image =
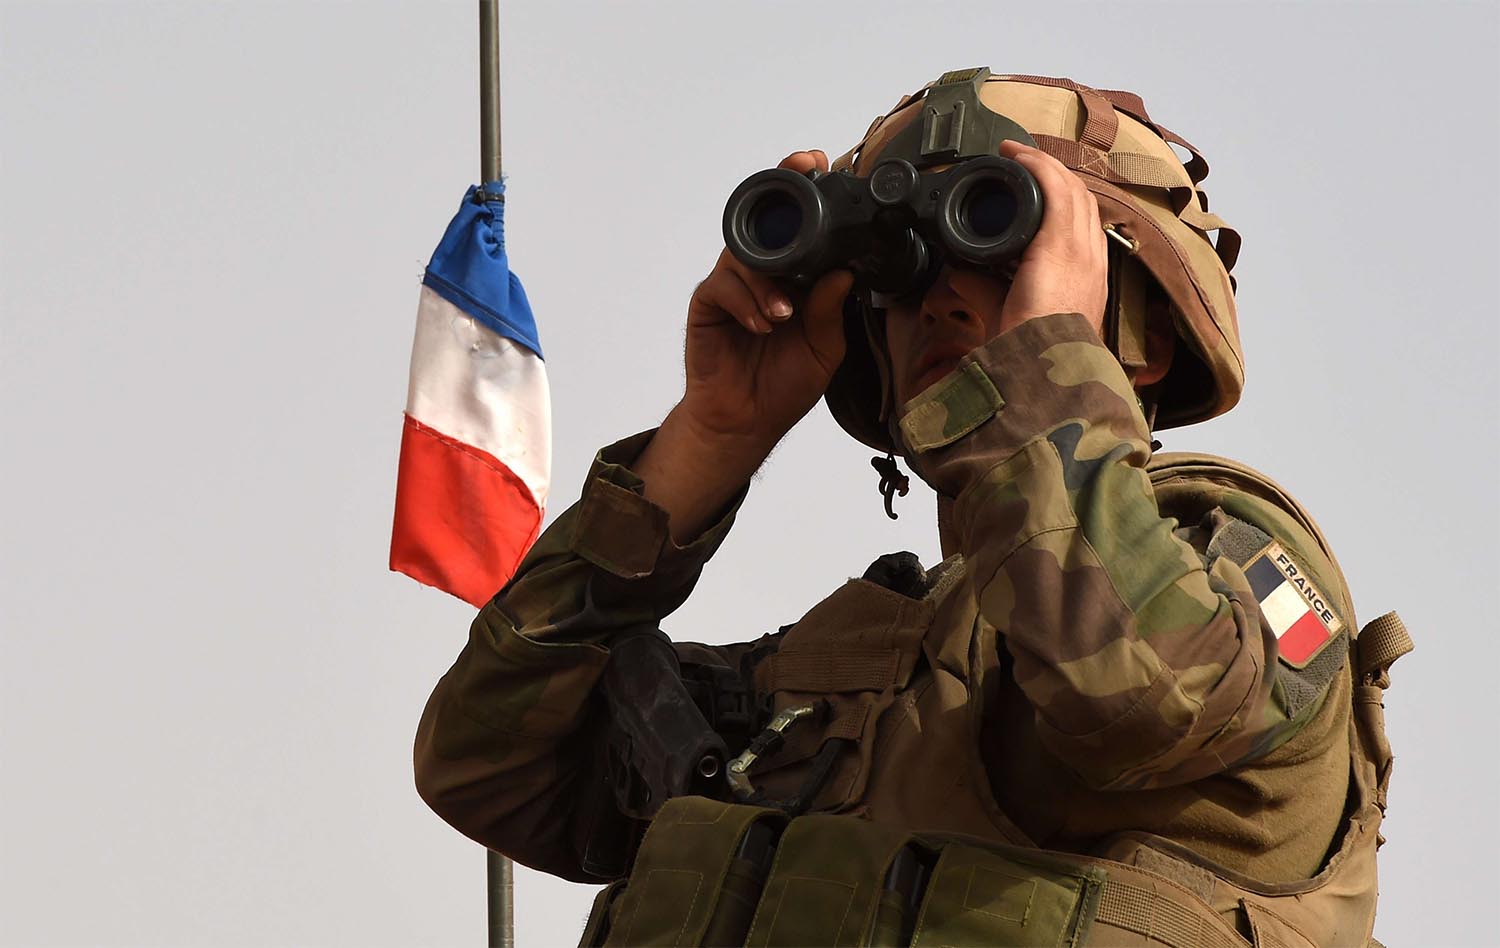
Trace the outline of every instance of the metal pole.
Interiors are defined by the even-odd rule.
[[[488,948],[515,948],[512,912],[513,900],[513,863],[509,858],[487,849]]]
[[[480,52],[480,92],[481,186],[502,179],[499,14],[499,0],[479,0]],[[513,899],[513,865],[510,859],[487,848],[486,852],[488,948],[514,948]]]
[[[481,170],[480,185],[498,181],[502,176],[499,17],[498,0],[479,0],[480,35]]]

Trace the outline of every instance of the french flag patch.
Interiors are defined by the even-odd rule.
[[[1314,584],[1310,576],[1274,541],[1253,558],[1244,570],[1263,615],[1278,638],[1280,658],[1295,669],[1305,668],[1345,626],[1332,608],[1330,602]]]

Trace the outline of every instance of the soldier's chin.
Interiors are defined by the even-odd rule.
[[[927,394],[929,390],[945,379],[959,364],[962,358],[956,356],[935,363],[923,371],[913,380],[909,390],[915,393],[905,401],[907,405]]]

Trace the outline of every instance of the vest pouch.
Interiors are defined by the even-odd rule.
[[[884,890],[888,867],[911,837],[908,832],[853,817],[815,814],[793,819],[783,836],[752,927],[744,943],[749,948],[869,945]]]
[[[608,931],[611,908],[626,887],[626,880],[618,880],[600,889],[593,901],[584,931],[579,942],[580,948],[596,948],[605,944],[605,939]]]
[[[741,946],[749,932],[769,875],[782,827],[768,820],[760,820],[750,825],[726,873],[715,912],[702,941],[704,946]]]
[[[961,948],[987,946],[1083,946],[1097,909],[1105,873],[1089,867],[1050,858],[1039,852],[1011,847],[975,846],[953,841],[943,846],[918,918],[912,944],[913,948]]]
[[[750,781],[757,794],[751,801],[784,806],[796,800],[806,803],[797,812],[841,812],[850,810],[862,800],[868,782],[878,721],[894,702],[895,694],[888,689],[877,693],[831,694],[785,691],[776,693],[773,706],[776,711],[808,704],[818,706],[817,714],[788,728],[782,749],[755,762],[749,770]],[[814,793],[804,802],[802,798],[810,788]]]
[[[815,719],[792,725],[780,750],[756,761],[748,773],[756,790],[771,800],[791,800],[804,789],[817,757],[830,741],[848,742],[810,803],[812,811],[849,811],[861,801],[868,781],[878,722],[910,681],[935,610],[932,602],[914,599],[864,580],[852,580],[817,605],[788,631],[777,652],[755,668],[756,691],[772,696],[773,711],[819,702],[823,712]]]
[[[667,801],[653,820],[639,849],[629,878],[619,890],[620,882],[600,893],[584,934],[604,946],[672,946],[705,944],[710,931],[720,933],[745,916],[744,903],[753,896],[754,881],[747,878],[746,867],[736,864],[742,843],[753,824],[764,821],[779,829],[786,819],[778,810],[729,804],[700,797],[680,797]],[[600,928],[604,929],[602,942],[597,941]]]

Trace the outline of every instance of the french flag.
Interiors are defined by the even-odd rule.
[[[503,183],[471,187],[428,264],[421,289],[401,445],[389,568],[482,607],[508,580],[539,533],[547,498],[551,452],[549,391],[534,319],[522,285],[510,270],[505,250]]]
[[[1313,583],[1310,577],[1282,547],[1272,542],[1245,567],[1245,574],[1259,603],[1262,614],[1278,639],[1279,657],[1295,668],[1301,669],[1307,666],[1344,627],[1342,619],[1334,612],[1330,602]]]

